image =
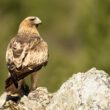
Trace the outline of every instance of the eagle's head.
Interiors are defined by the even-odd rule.
[[[24,26],[25,25],[31,27],[35,27],[33,26],[39,27],[37,26],[43,22],[39,19],[40,18],[33,16],[31,16],[26,18],[21,22],[20,26]]]
[[[25,18],[20,24],[18,32],[22,33],[20,32],[32,31],[36,31],[38,26],[40,25],[38,24],[42,24],[42,22],[39,18],[34,16],[30,16],[30,17]]]

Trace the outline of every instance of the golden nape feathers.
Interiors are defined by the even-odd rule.
[[[41,68],[47,64],[48,60],[48,47],[47,43],[43,40],[39,33],[37,29],[39,25],[40,24],[42,23],[40,19],[37,17],[28,17],[22,21],[19,27],[17,35],[11,40],[8,46],[6,54],[6,62],[8,69],[9,73],[9,77],[6,79],[5,86],[6,91],[13,91],[13,83],[16,89],[20,88],[22,88],[18,86],[20,85],[19,82],[20,80],[24,80],[24,79],[27,75],[31,74],[31,82],[32,82],[31,86],[31,90],[34,90],[36,87],[37,75],[37,71],[41,69]],[[14,92],[9,92],[12,93]],[[11,85],[12,87],[10,87]],[[10,88],[12,89],[9,89]]]
[[[24,19],[21,23],[19,27],[18,32],[20,34],[24,33],[28,33],[29,32],[34,34],[34,33],[38,35],[39,36],[40,36],[38,31],[37,28],[39,25],[40,24],[42,24],[42,21],[37,17],[28,17]]]

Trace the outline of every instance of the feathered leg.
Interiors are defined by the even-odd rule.
[[[36,85],[38,76],[38,74],[39,73],[35,72],[31,74],[31,91],[32,91],[36,89]]]

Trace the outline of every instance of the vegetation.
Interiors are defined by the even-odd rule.
[[[38,81],[38,86],[46,86],[50,92],[53,92],[59,88],[62,83],[66,80],[74,73],[81,71],[85,71],[95,66],[98,69],[102,69],[109,73],[110,69],[110,41],[110,0],[70,0],[66,1],[62,0],[43,0],[45,1],[39,0],[1,0],[0,3],[0,93],[2,93],[4,88],[4,82],[8,75],[7,68],[5,62],[5,54],[7,46],[12,37],[16,35],[19,24],[25,17],[34,15],[39,17],[43,21],[43,25],[39,26],[39,31],[44,40],[48,42],[50,56],[48,66],[40,71]],[[28,76],[27,82],[30,83]]]

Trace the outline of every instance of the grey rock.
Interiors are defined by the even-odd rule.
[[[110,110],[110,78],[108,74],[103,71],[96,70],[94,67],[93,69],[92,69],[85,73],[81,73],[75,74],[67,81],[66,81],[56,93],[53,97],[51,101],[51,102],[46,109],[47,110]]]
[[[40,88],[38,88],[34,91],[30,93],[29,93],[28,97],[26,96],[25,96],[21,99],[20,104],[25,105],[23,106],[28,109],[25,110],[45,110],[46,106],[50,103],[50,99],[52,98],[52,94],[49,93],[46,88],[38,87]]]
[[[27,96],[22,97],[22,98],[19,104],[17,104],[11,101],[9,101],[4,104],[4,101],[6,96],[5,92],[0,98],[0,110],[110,110],[110,78],[108,74],[101,70],[97,70],[94,68],[93,68],[87,72],[83,73],[79,73],[75,74],[61,86],[59,90],[55,93],[49,93],[46,88],[42,87],[37,88],[35,91],[29,93],[29,95]]]
[[[0,96],[0,110],[1,110],[3,104],[5,103],[6,97],[6,95],[8,94],[4,93]]]

